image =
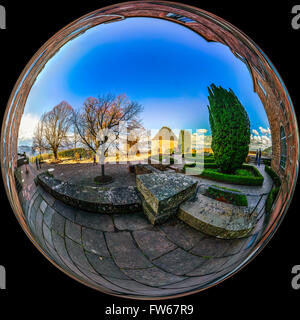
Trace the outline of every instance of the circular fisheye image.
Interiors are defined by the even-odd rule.
[[[197,292],[218,283],[232,275],[252,259],[271,238],[285,215],[296,184],[298,161],[298,130],[291,99],[278,73],[261,49],[239,30],[219,17],[196,8],[177,3],[138,1],[109,6],[91,13],[75,21],[57,33],[33,56],[16,83],[8,103],[2,127],[1,148],[1,162],[4,185],[14,213],[27,235],[46,258],[65,273],[84,284],[108,294],[137,299],[172,298]]]

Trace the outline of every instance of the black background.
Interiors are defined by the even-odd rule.
[[[10,301],[15,304],[10,309],[11,313],[19,312],[28,313],[34,317],[41,317],[47,314],[61,318],[64,311],[70,315],[81,309],[88,317],[93,311],[100,320],[104,315],[105,306],[116,304],[120,306],[148,306],[150,302],[129,300],[105,295],[87,287],[70,278],[57,269],[42,256],[25,235],[14,216],[6,198],[5,192],[1,190],[0,213],[0,265],[5,266],[7,273],[7,290],[0,290],[0,314]],[[283,298],[288,298],[285,304],[286,311],[296,310],[296,303],[300,296],[300,290],[293,290],[291,286],[291,270],[294,265],[300,264],[299,239],[299,224],[300,220],[296,200],[300,194],[297,190],[284,221],[266,248],[248,265],[231,278],[214,287],[197,294],[173,300],[155,301],[150,303],[175,304],[194,304],[195,316],[198,320],[207,310],[212,317],[219,312],[223,315],[258,316],[264,312],[270,313],[283,307]],[[115,1],[97,1],[87,0],[78,2],[60,1],[43,2],[23,1],[0,1],[0,4],[5,6],[7,13],[7,30],[0,30],[0,102],[2,119],[7,101],[15,83],[23,69],[33,55],[49,38],[66,25],[81,16],[99,8],[115,3]],[[223,1],[219,3],[214,1],[194,1],[182,0],[182,3],[190,4],[218,15],[239,28],[259,45],[276,67],[287,87],[297,112],[297,106],[300,101],[299,79],[300,69],[299,55],[300,47],[300,30],[293,30],[291,26],[291,8],[300,2],[290,1],[273,4],[264,4],[260,1]],[[237,304],[243,309],[242,313],[237,311]],[[150,319],[150,315],[144,315],[144,319]],[[37,305],[44,310],[38,312]],[[181,319],[191,318],[186,316]],[[126,319],[130,317],[118,317]]]

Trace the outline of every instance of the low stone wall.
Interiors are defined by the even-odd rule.
[[[142,211],[141,202],[137,190],[134,186],[120,187],[94,187],[82,185],[78,185],[67,183],[53,177],[47,172],[39,174],[36,178],[36,183],[38,184],[55,198],[75,208],[97,213],[104,213],[108,214],[117,213],[127,213]]]
[[[199,193],[198,192],[196,199],[185,202],[179,207],[178,218],[194,228],[206,234],[224,239],[232,239],[246,237],[251,233],[257,222],[257,213],[255,212],[251,214],[250,208],[236,206],[209,198]]]

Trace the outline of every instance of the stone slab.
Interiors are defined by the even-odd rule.
[[[178,218],[180,219],[192,227],[206,234],[224,239],[229,239],[242,238],[248,236],[255,227],[257,220],[257,216],[256,212],[251,214],[249,208],[236,206],[209,198],[199,193],[194,201],[187,201],[180,206],[178,214]]]
[[[195,194],[197,182],[190,178],[180,174],[172,173],[154,173],[139,175],[136,178],[137,188],[140,193],[140,195],[144,212],[152,224],[160,224],[166,222],[171,217],[176,215],[178,207],[181,203],[191,198]]]

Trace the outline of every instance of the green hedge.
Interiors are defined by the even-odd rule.
[[[272,207],[274,202],[276,198],[280,188],[279,186],[274,186],[276,187],[273,187],[268,195],[265,206],[265,210],[267,214],[270,214],[271,212]]]
[[[264,159],[263,162],[266,166],[271,166],[271,159]]]
[[[279,177],[274,170],[270,167],[266,165],[265,168],[265,170],[269,175],[273,181],[274,183],[273,187],[268,195],[265,206],[265,210],[267,214],[270,214],[274,202],[280,189],[281,183],[281,181]]]
[[[253,176],[246,176],[230,174],[226,174],[213,170],[209,168],[205,168],[201,174],[198,176],[205,178],[217,181],[221,181],[223,182],[241,185],[259,186],[263,184],[264,178],[256,168],[250,165],[243,165],[242,168],[248,170],[252,172]]]
[[[224,199],[225,201],[234,205],[241,206],[248,206],[248,203],[247,198],[245,195],[241,194],[232,193],[232,191],[239,193],[240,191],[235,189],[231,189],[223,187],[216,186],[216,188],[212,186],[208,188],[207,193],[208,196],[214,199],[221,201],[223,201],[219,199]],[[223,190],[218,190],[221,189]]]
[[[83,148],[76,148],[72,149],[65,150],[58,152],[58,157],[65,158],[75,158],[75,154],[77,153],[82,156],[80,157],[87,158],[91,158],[93,155],[91,151]]]
[[[206,163],[206,162],[203,164],[204,163],[200,164],[202,163],[197,163],[197,166],[201,166],[200,165],[204,166],[204,168],[209,168],[216,169],[217,167],[215,163]],[[186,168],[194,168],[196,167],[196,163],[192,163],[190,164],[185,164],[184,166],[184,170],[185,172]]]
[[[275,171],[269,166],[266,165],[265,168],[265,172],[267,172],[272,179],[274,183],[277,187],[281,185],[281,181],[279,177]]]

